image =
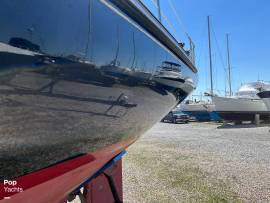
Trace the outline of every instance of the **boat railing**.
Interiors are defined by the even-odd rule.
[[[181,51],[188,59],[191,63],[193,65],[193,69],[195,69],[195,46],[191,38],[189,37],[188,36],[189,46],[190,46],[188,50],[184,48],[185,43],[179,42],[176,39],[168,30],[160,21],[150,10],[141,0],[127,0],[130,2],[134,5],[146,16],[150,19],[152,23],[153,23],[166,35],[169,40],[175,44]]]
[[[139,1],[135,0],[134,2],[136,2],[137,1],[141,8],[147,15],[147,16],[155,20],[156,25],[158,25],[160,29],[164,30],[171,39],[172,41],[173,39],[174,43],[178,45],[181,50],[189,59],[195,67],[195,45],[191,37],[190,36],[186,37],[189,39],[187,39],[189,43],[189,49],[184,49],[185,43],[181,42],[178,42],[175,38],[168,30],[163,24],[161,21],[161,20],[163,16],[164,15],[160,15],[159,18],[161,19],[158,19],[148,7],[140,0]]]
[[[189,56],[188,56],[194,65],[195,65],[195,45],[191,38],[189,36],[188,38],[190,45],[190,47],[189,52],[190,50]]]

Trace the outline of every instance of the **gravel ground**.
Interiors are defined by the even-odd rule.
[[[179,125],[159,123],[128,149],[123,162],[123,173],[124,195],[125,202],[270,202],[270,133],[268,127],[256,127],[248,125],[238,126],[232,126],[228,125],[220,127],[220,124],[206,123],[201,123],[177,124]]]

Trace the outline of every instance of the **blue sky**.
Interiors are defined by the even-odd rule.
[[[224,68],[227,68],[226,43],[225,33],[230,33],[230,46],[232,73],[232,88],[235,92],[242,83],[260,80],[270,81],[270,58],[269,54],[270,48],[270,1],[266,0],[201,0],[171,0],[173,3],[184,25],[182,29],[177,22],[167,0],[160,0],[162,10],[178,32],[172,34],[179,40],[186,41],[183,29],[186,30],[192,38],[196,46],[196,63],[199,70],[199,80],[198,87],[194,94],[198,94],[210,88],[209,63],[208,57],[207,24],[207,15],[211,15],[212,34],[213,64],[214,74],[213,72],[214,89],[219,90],[220,95],[224,95],[225,85],[225,73]],[[157,14],[156,9],[153,5],[152,0],[143,0],[152,11]],[[163,20],[166,26],[173,33],[173,29]]]

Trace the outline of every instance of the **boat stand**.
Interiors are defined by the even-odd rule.
[[[94,175],[84,182],[65,199],[60,203],[65,203],[73,200],[78,196],[82,203],[123,203],[122,175],[122,161],[121,157],[127,152],[123,151],[114,158],[103,167]]]

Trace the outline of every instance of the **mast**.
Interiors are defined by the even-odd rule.
[[[231,68],[230,59],[229,44],[229,34],[226,34],[227,44],[227,53],[228,67],[229,81],[229,95],[232,96],[231,81]]]
[[[210,22],[210,16],[207,16],[208,26],[208,39],[209,51],[209,55],[210,71],[210,77],[211,87],[211,91],[210,93],[212,97],[213,94],[213,85],[212,70],[212,59],[211,44],[211,37]]]
[[[160,0],[155,0],[157,1],[158,13],[158,17],[160,24],[161,22],[161,11],[160,4]]]

